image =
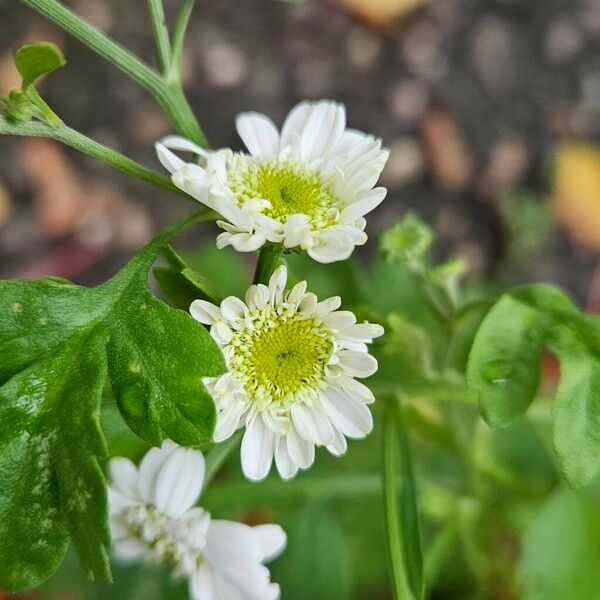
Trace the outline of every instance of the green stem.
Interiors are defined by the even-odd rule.
[[[266,243],[260,251],[256,268],[253,281],[254,284],[268,284],[270,277],[278,266],[280,250],[279,248]]]
[[[52,138],[91,156],[101,159],[124,173],[135,176],[155,186],[179,195],[195,203],[192,198],[173,184],[170,179],[162,174],[144,166],[121,154],[64,125],[53,127],[43,123],[33,121],[15,124],[10,123],[0,116],[0,134],[34,137]]]
[[[37,107],[41,114],[40,116],[45,122],[54,127],[64,126],[64,122],[58,116],[43,99],[32,85],[27,90],[27,94],[29,98]]]
[[[171,83],[179,83],[181,76],[181,63],[183,50],[183,46],[185,35],[191,14],[195,5],[196,0],[183,0],[175,25],[173,34],[172,45],[171,62],[167,77],[167,81]]]
[[[206,147],[207,141],[180,86],[169,85],[157,72],[127,49],[79,16],[57,0],[20,0],[26,5],[38,11],[95,52],[107,60],[145,88],[152,94],[168,116],[179,133]]]
[[[156,44],[157,56],[162,73],[166,73],[170,66],[171,58],[171,50],[168,30],[167,28],[162,0],[148,0],[148,8],[152,24]]]
[[[384,422],[383,441],[384,445],[383,452],[384,465],[383,474],[384,496],[384,504],[392,584],[396,600],[414,600],[409,585],[405,568],[402,545],[402,531],[399,517],[398,488],[399,484],[398,471],[398,430],[395,405],[390,401],[386,406],[386,411]]]
[[[232,451],[236,448],[242,437],[242,431],[240,429],[229,438],[221,443],[215,445],[208,453],[206,457],[205,468],[205,474],[203,488],[206,489],[209,485],[215,475],[224,463]]]

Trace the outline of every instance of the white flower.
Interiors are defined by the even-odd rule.
[[[253,527],[235,522],[211,519],[208,512],[194,505],[200,493],[204,477],[204,456],[198,451],[184,448],[167,439],[159,449],[154,447],[145,456],[138,468],[126,458],[113,458],[109,464],[111,480],[109,487],[110,528],[116,557],[123,561],[135,561],[146,558],[173,565],[175,575],[189,577],[190,597],[194,600],[214,600],[221,598],[245,600],[276,600],[279,596],[279,585],[270,582],[269,570],[262,564],[280,555],[285,545],[287,536],[279,526],[270,524]]]
[[[238,251],[247,252],[256,250],[267,242],[281,244],[285,249],[301,248],[317,261],[326,263],[347,259],[356,245],[362,245],[367,241],[364,216],[381,203],[386,193],[385,188],[375,186],[389,153],[381,147],[381,141],[358,131],[346,128],[345,106],[331,101],[301,102],[287,116],[280,133],[267,116],[252,112],[239,114],[236,121],[237,130],[250,153],[234,153],[227,149],[209,152],[182,138],[170,135],[155,146],[160,160],[171,173],[174,184],[224,217],[217,224],[226,231],[217,237],[218,248],[231,245]],[[201,164],[184,162],[170,150],[186,151],[199,154]]]
[[[269,285],[252,285],[246,293],[245,302],[234,296],[227,297],[218,307],[203,300],[195,300],[190,307],[191,315],[200,322],[211,326],[211,334],[223,352],[228,368],[226,374],[204,380],[216,403],[217,417],[214,440],[219,442],[231,436],[238,427],[246,426],[241,448],[242,466],[247,478],[258,480],[267,476],[274,457],[278,471],[285,480],[293,477],[300,468],[306,469],[312,465],[316,446],[325,446],[333,455],[342,455],[346,449],[346,437],[363,438],[372,428],[372,416],[368,406],[375,399],[370,390],[354,378],[371,376],[377,370],[377,360],[367,352],[367,343],[384,333],[380,324],[357,323],[353,312],[337,310],[342,302],[337,296],[318,302],[315,295],[306,291],[306,282],[301,282],[286,292],[287,269],[281,265],[272,276]]]

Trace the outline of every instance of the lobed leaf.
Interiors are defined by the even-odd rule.
[[[37,42],[25,45],[18,49],[15,54],[15,65],[22,78],[22,87],[25,89],[43,75],[51,72],[58,68],[63,66],[66,62],[61,51],[55,44],[48,42]]]
[[[222,296],[208,279],[190,267],[186,262],[171,246],[167,246],[164,253],[170,267],[157,267],[153,269],[154,276],[163,293],[179,308],[187,310],[194,299],[203,299],[216,304],[220,303]]]
[[[198,326],[185,312],[170,308],[148,292],[147,272],[168,240],[192,220],[188,217],[165,230],[144,248],[111,280],[93,289],[52,280],[0,282],[0,539],[0,588],[23,589],[38,585],[59,566],[70,536],[89,575],[110,577],[107,550],[109,543],[105,482],[100,465],[107,452],[98,420],[102,394],[108,378],[122,414],[131,429],[147,441],[157,446],[166,436],[184,445],[203,445],[211,439],[215,416],[213,403],[202,383],[202,377],[220,373],[225,368],[220,352],[204,328]]]

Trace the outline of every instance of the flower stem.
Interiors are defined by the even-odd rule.
[[[183,49],[183,44],[188,23],[195,4],[196,0],[183,0],[175,25],[172,40],[171,63],[167,75],[167,81],[171,83],[179,83],[181,78],[181,64]]]
[[[52,138],[91,156],[101,159],[122,172],[135,176],[155,186],[179,195],[195,203],[192,198],[173,184],[169,178],[149,168],[144,166],[117,152],[64,125],[54,127],[40,122],[32,121],[24,123],[9,123],[4,117],[0,116],[0,134],[16,135],[20,136]]]
[[[152,24],[156,45],[157,55],[160,67],[164,74],[170,66],[171,58],[171,50],[168,30],[167,28],[162,0],[148,0],[148,8]]]
[[[92,25],[57,0],[21,0],[22,2],[45,16],[95,52],[110,62],[150,92],[156,99],[180,134],[203,146],[207,146],[207,140],[179,84],[173,86],[155,70],[123,46],[113,40],[96,27]]]
[[[242,437],[242,430],[238,430],[229,438],[221,443],[217,444],[210,450],[206,456],[205,467],[205,474],[203,488],[206,489],[212,480],[214,476],[218,471],[231,453],[236,448]]]
[[[278,265],[280,252],[279,248],[266,243],[260,251],[256,268],[253,281],[254,284],[268,284],[270,278]]]
[[[384,503],[392,584],[395,600],[415,600],[409,586],[403,553],[403,534],[401,526],[398,497],[398,426],[395,402],[387,402],[384,418],[383,445],[384,465],[383,471]]]

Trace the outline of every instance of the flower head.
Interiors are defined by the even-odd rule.
[[[386,191],[383,187],[374,188],[388,156],[388,151],[381,148],[381,141],[355,130],[347,129],[345,109],[341,104],[329,101],[301,102],[287,116],[280,133],[268,117],[257,113],[241,113],[236,120],[237,130],[250,153],[234,153],[227,149],[209,152],[182,138],[171,136],[156,145],[161,163],[171,172],[174,184],[222,215],[225,219],[217,222],[224,231],[216,240],[219,247],[231,245],[238,251],[254,251],[267,242],[280,244],[287,249],[299,248],[305,250],[317,261],[327,263],[348,258],[356,245],[366,243],[364,215],[374,209],[385,197]],[[201,164],[183,162],[171,150],[190,151],[199,155]]]
[[[189,578],[190,597],[194,600],[222,597],[235,597],[259,600],[279,598],[279,586],[270,582],[269,571],[263,564],[279,555],[286,544],[285,534],[279,526],[270,524],[253,527],[230,521],[212,520],[208,512],[194,505],[200,493],[204,476],[204,457],[200,452],[179,446],[167,439],[160,448],[153,448],[145,456],[138,468],[126,458],[113,458],[109,464],[111,480],[109,488],[110,524],[116,557],[124,561],[137,561],[145,558],[170,564],[175,574]]]
[[[314,294],[307,291],[306,282],[300,282],[286,292],[287,269],[282,265],[273,274],[268,285],[252,285],[246,293],[245,302],[233,296],[226,298],[219,307],[203,300],[195,300],[190,307],[191,315],[200,322],[211,326],[211,334],[223,352],[228,368],[226,374],[204,380],[217,405],[217,422],[213,439],[218,442],[228,438],[239,427],[246,426],[241,449],[243,470],[250,479],[260,480],[268,474],[274,457],[281,477],[289,480],[301,468],[309,468],[314,460],[315,446],[325,446],[332,454],[339,455],[346,451],[346,437],[362,438],[372,429],[372,416],[367,405],[375,399],[369,389],[354,378],[371,376],[377,370],[377,361],[367,352],[367,344],[384,332],[378,324],[358,323],[351,312],[338,310],[342,301],[336,296],[319,302]]]

